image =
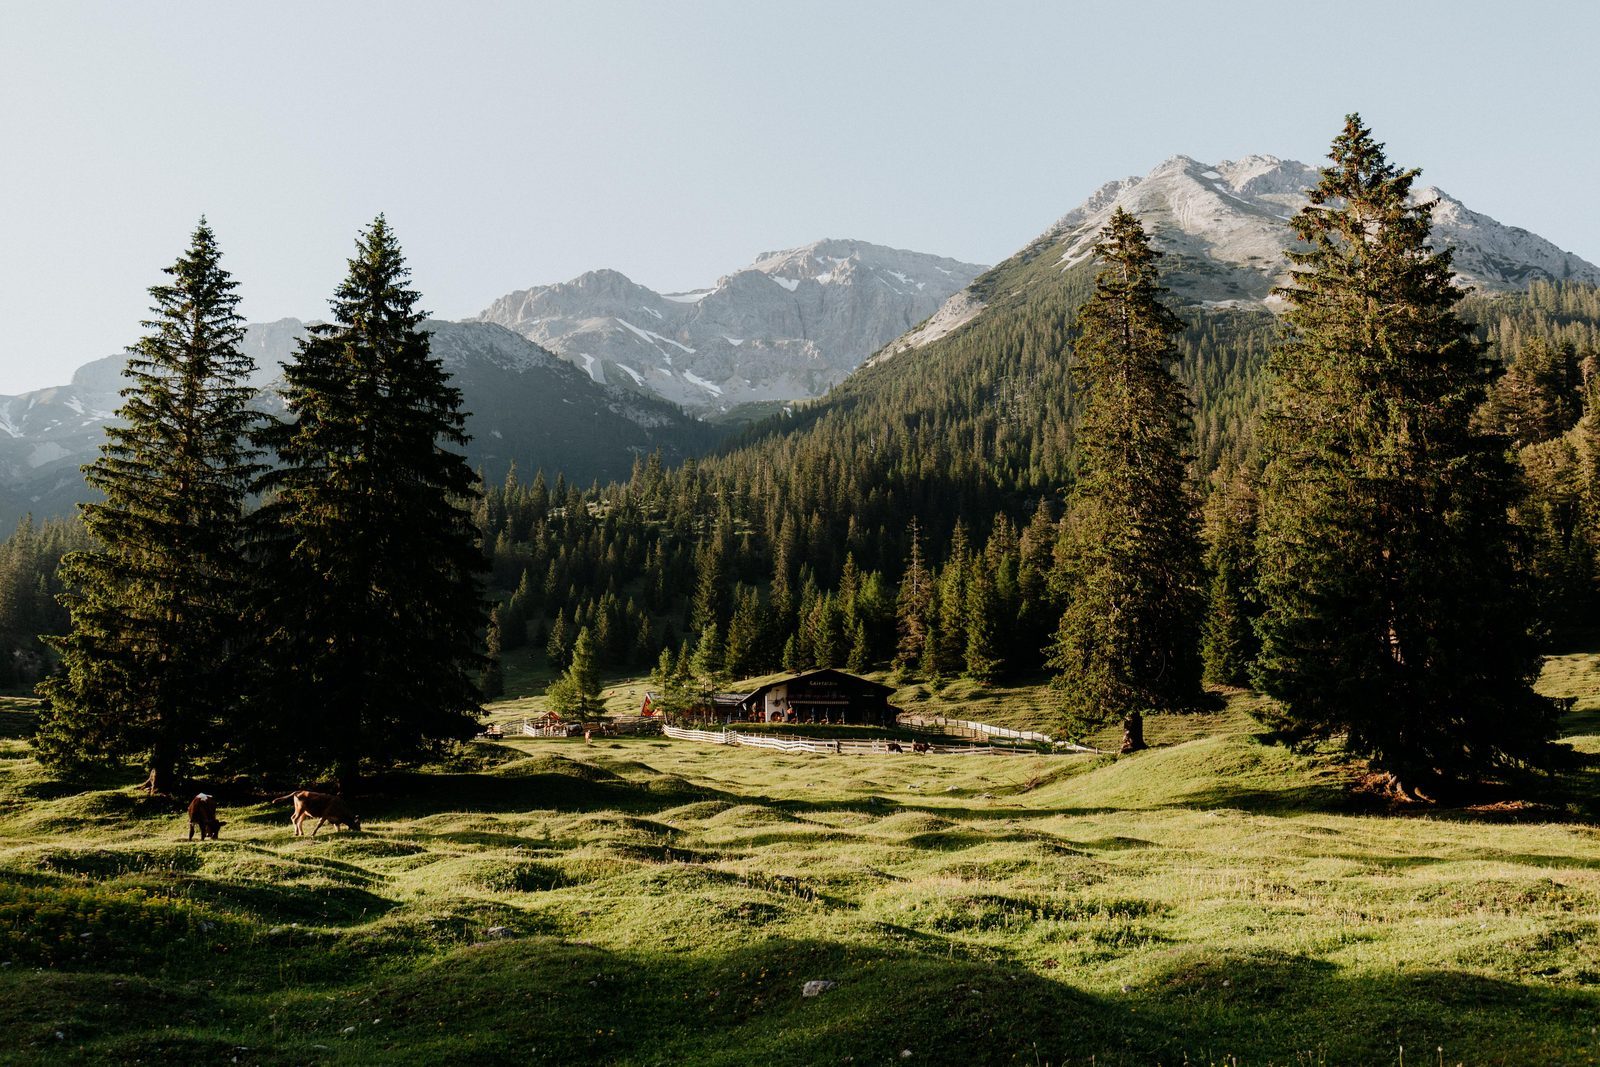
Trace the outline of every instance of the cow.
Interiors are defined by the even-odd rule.
[[[292,799],[294,803],[291,821],[294,826],[296,836],[304,836],[303,824],[309,817],[315,817],[319,820],[312,832],[313,837],[324,823],[330,823],[341,828],[347,827],[356,831],[361,831],[360,821],[341,796],[306,790],[300,790],[274,799],[273,804]]]
[[[218,831],[226,824],[217,819],[217,804],[214,796],[204,793],[198,793],[190,802],[188,808],[189,829],[188,839],[192,841],[197,827],[199,828],[201,840],[218,839]]]

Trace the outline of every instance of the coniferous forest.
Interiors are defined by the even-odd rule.
[[[60,558],[64,626],[45,639],[60,659],[38,687],[45,702],[36,743],[42,761],[65,769],[133,758],[147,768],[149,792],[174,793],[201,772],[332,775],[342,790],[354,790],[363,771],[414,758],[475,733],[483,608],[476,532],[471,522],[475,479],[458,449],[464,440],[458,394],[430,350],[401,250],[381,215],[362,235],[332,304],[333,321],[314,329],[285,375],[286,420],[264,420],[251,409],[237,292],[211,229],[203,219],[164,284],[152,288],[152,316],[129,364],[121,419],[85,476],[104,498],[82,509],[87,542]],[[22,558],[34,536],[26,525],[13,540],[12,555]],[[35,567],[50,554],[32,549]]]
[[[123,420],[86,476],[103,495],[78,524],[22,525],[0,552],[2,680],[39,683],[49,702],[40,749],[63,765],[136,757],[161,790],[199,769],[329,775],[344,783],[472,734],[480,701],[500,691],[502,655],[530,647],[563,676],[551,699],[579,717],[597,713],[598,672],[649,672],[673,711],[738,678],[823,665],[926,681],[1052,678],[1064,732],[1206,705],[1198,683],[1257,686],[1275,698],[1268,723],[1290,742],[1337,735],[1391,773],[1397,789],[1543,760],[1550,708],[1526,687],[1540,649],[1594,626],[1596,576],[1600,290],[1577,284],[1533,283],[1525,293],[1464,295],[1429,237],[1426,211],[1406,200],[1412,179],[1352,116],[1310,205],[1291,222],[1301,240],[1283,314],[1169,306],[1159,256],[1132,216],[1114,218],[1093,261],[1063,270],[1034,246],[979,278],[986,313],[938,342],[870,362],[822,399],[743,429],[712,453],[673,468],[641,455],[627,481],[581,488],[538,470],[483,487],[461,459],[466,413],[428,346],[398,245],[382,217],[363,233],[329,325],[315,328],[287,372],[282,419],[249,409],[234,286],[205,223],[162,287],[130,368]],[[1353,293],[1378,311],[1346,318]]]
[[[1333,305],[1338,287],[1357,287],[1399,319],[1431,315],[1435,333],[1390,337],[1377,324],[1236,310],[1169,315],[1173,342],[1166,359],[1187,397],[1180,448],[1188,503],[1145,527],[1173,534],[1192,521],[1204,535],[1195,565],[1177,561],[1168,617],[1183,635],[1169,642],[1163,686],[1200,671],[1218,685],[1264,684],[1285,710],[1271,721],[1290,739],[1351,729],[1347,711],[1295,711],[1292,689],[1353,693],[1351,678],[1298,676],[1283,642],[1304,642],[1301,663],[1325,660],[1364,675],[1363,654],[1400,662],[1397,607],[1377,608],[1396,585],[1417,581],[1424,668],[1349,700],[1377,716],[1371,730],[1416,736],[1408,707],[1452,739],[1397,752],[1358,731],[1350,743],[1406,777],[1485,773],[1502,761],[1539,763],[1551,713],[1526,687],[1537,649],[1593,625],[1595,538],[1589,417],[1600,331],[1600,292],[1589,286],[1535,283],[1524,294],[1466,295],[1453,285],[1448,257],[1428,247],[1426,213],[1402,206],[1413,173],[1393,166],[1355,118],[1335,144],[1331,172],[1367,167],[1387,206],[1356,222],[1326,206],[1380,193],[1331,186],[1295,223],[1318,257],[1299,262],[1293,307]],[[1078,308],[1091,307],[1096,268],[1043,269],[1028,249],[980,283],[1012,295],[951,337],[866,367],[815,405],[753,427],[717,453],[672,471],[641,458],[628,482],[583,491],[538,477],[488,488],[481,517],[496,584],[508,594],[497,609],[501,646],[542,645],[559,667],[580,630],[593,633],[601,660],[614,670],[650,668],[661,687],[690,674],[695,653],[723,679],[815,666],[890,665],[903,677],[989,681],[1047,671],[1055,677],[1067,726],[1185,704],[1155,693],[1109,701],[1086,650],[1116,643],[1088,636],[1112,617],[1084,583],[1094,555],[1109,543],[1083,481],[1127,413],[1095,422],[1082,408],[1089,357]],[[1370,486],[1376,512],[1359,514],[1346,492],[1315,518],[1297,489],[1313,472],[1288,414],[1301,381],[1341,383],[1340,409],[1358,415],[1326,449],[1372,455],[1377,468],[1331,471],[1325,477]],[[1320,523],[1342,552],[1448,567],[1434,574],[1379,571],[1373,591],[1348,593],[1370,613],[1336,621],[1332,601],[1290,602],[1308,558],[1276,554],[1300,535],[1276,525],[1281,514]],[[1373,634],[1368,653],[1288,631],[1313,618]],[[1405,550],[1397,513],[1440,514],[1462,526],[1411,529]],[[1427,310],[1409,309],[1408,270],[1431,286]],[[1353,337],[1379,332],[1374,356],[1352,356]],[[1145,560],[1188,553],[1144,539]],[[1446,651],[1486,673],[1454,677]],[[1126,579],[1137,553],[1104,567]],[[1438,362],[1432,385],[1407,369]],[[1134,448],[1150,474],[1161,450]],[[1159,400],[1144,399],[1140,412],[1159,422]],[[1429,590],[1455,589],[1450,609]],[[1467,692],[1484,705],[1480,714],[1462,706]],[[1447,680],[1466,689],[1424,695]],[[1368,222],[1383,236],[1358,238]],[[1111,359],[1134,359],[1126,343]],[[1442,560],[1434,551],[1461,537]]]
[[[1362,5],[757,3],[141,4],[80,0],[3,6],[0,334],[0,1064],[1079,1067],[1564,1065],[1600,1063],[1600,218],[1592,209],[1595,5]]]

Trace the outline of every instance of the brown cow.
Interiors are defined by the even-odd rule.
[[[220,828],[226,824],[217,819],[217,806],[215,797],[205,793],[200,793],[193,798],[188,807],[189,829],[188,839],[192,841],[197,827],[200,831],[201,840],[217,839]]]
[[[315,817],[319,820],[312,832],[313,837],[325,822],[359,831],[361,827],[359,819],[342,798],[335,795],[305,790],[301,790],[274,799],[274,803],[293,799],[294,808],[291,818],[297,836],[303,836],[303,822],[310,817]]]

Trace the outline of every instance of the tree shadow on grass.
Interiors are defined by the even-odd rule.
[[[781,1063],[901,1063],[904,1048],[916,1062],[973,1064],[1063,1061],[1060,1052],[1074,1030],[1090,1030],[1105,1047],[1157,1048],[1165,1041],[1165,1025],[1033,973],[995,963],[948,956],[944,940],[906,931],[884,931],[898,934],[892,947],[809,939],[766,939],[719,951],[621,953],[542,938],[479,946],[371,990],[372,1001],[386,1005],[386,1026],[370,1037],[393,1044],[353,1046],[350,1055],[376,1057],[389,1048],[405,1048],[409,1056],[467,1061],[551,1063],[596,1062]],[[816,997],[805,998],[801,988],[812,979],[839,983]],[[295,1049],[280,1046],[273,1054],[292,1059]]]
[[[811,800],[725,794],[737,803],[763,805],[803,818],[818,815],[852,813],[877,818],[903,813],[913,813],[948,818],[1001,821],[1044,818],[1054,816],[1087,816],[1111,814],[1131,809],[1104,805],[1086,806],[1046,805],[1035,807],[998,806],[964,807],[957,803],[938,804],[892,800],[879,797],[870,802],[865,799],[851,800]]]
[[[514,774],[497,774],[400,772],[372,778],[359,804],[363,819],[413,819],[441,813],[614,810],[641,813],[654,813],[697,800],[720,799],[726,794],[665,775],[642,784],[610,774],[584,776],[556,771]]]
[[[1452,970],[1354,972],[1314,958],[1281,954],[1215,952],[1196,947],[1166,950],[1171,960],[1119,992],[1093,993],[1078,987],[1070,968],[1045,971],[945,951],[955,943],[925,935],[907,938],[885,929],[889,944],[791,937],[738,942],[719,935],[688,951],[616,951],[541,935],[487,943],[434,957],[399,976],[384,968],[352,981],[332,1011],[315,992],[274,994],[246,1008],[239,993],[217,1027],[265,1061],[308,1062],[326,1045],[348,1062],[406,1061],[560,1063],[586,1062],[1011,1064],[1394,1063],[1401,1046],[1420,1062],[1588,1063],[1594,995],[1585,989],[1521,983]],[[99,1024],[87,1047],[92,1057],[118,1059],[167,1021],[118,1013]],[[293,1029],[270,1029],[264,1018],[269,1008],[301,1021]],[[812,979],[838,983],[809,999],[801,990]]]
[[[1158,805],[1151,806],[1148,810],[1235,810],[1248,813],[1288,816],[1307,814],[1353,814],[1372,810],[1371,805],[1352,795],[1344,784],[1320,784],[1279,788],[1263,788],[1219,782],[1208,788],[1189,792]]]
[[[1135,1002],[1161,1012],[1181,1035],[1215,1034],[1221,1040],[1182,1043],[1191,1060],[1202,1050],[1220,1060],[1224,1054],[1251,1061],[1290,1062],[1310,1053],[1309,1063],[1394,1062],[1402,1045],[1420,1060],[1442,1057],[1447,1062],[1543,1063],[1592,1062],[1590,1021],[1597,999],[1590,989],[1515,982],[1462,970],[1414,969],[1354,972],[1314,958],[1273,953],[1231,953],[1189,948],[1154,978],[1131,992]],[[1175,1044],[1167,1052],[1167,1062],[1174,1062]]]
[[[36,710],[11,706],[0,706],[0,739],[11,740],[27,739],[32,737],[38,725],[38,714]]]
[[[163,884],[150,882],[150,887],[162,893],[245,915],[262,922],[275,923],[296,922],[310,926],[331,927],[354,925],[372,921],[392,911],[399,904],[366,889],[353,886],[299,885],[251,880],[231,880],[203,878],[187,878]]]

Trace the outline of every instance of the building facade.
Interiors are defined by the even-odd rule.
[[[802,673],[764,685],[739,701],[740,716],[749,721],[890,726],[894,721],[894,712],[887,700],[893,688],[837,670],[824,669]]]

